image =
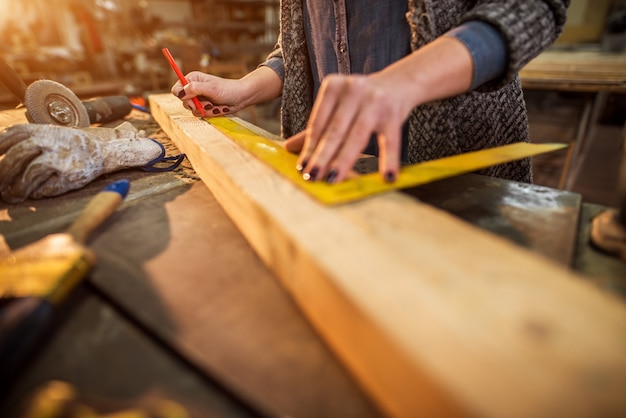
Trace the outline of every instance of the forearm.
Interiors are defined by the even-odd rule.
[[[472,85],[473,67],[472,57],[466,46],[459,40],[452,37],[443,36],[414,52],[403,59],[391,65],[379,74],[392,82],[397,96],[406,100],[405,105],[408,109],[427,103],[458,95],[467,92]]]
[[[264,66],[260,66],[239,80],[243,85],[243,92],[242,103],[246,106],[262,103],[279,97],[282,93],[283,82],[277,73],[269,67]]]

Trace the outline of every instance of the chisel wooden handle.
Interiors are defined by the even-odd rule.
[[[67,232],[72,235],[77,242],[84,245],[89,235],[89,234],[104,222],[119,206],[128,193],[129,188],[129,184],[128,180],[120,180],[108,186],[101,192],[93,198],[70,227]]]

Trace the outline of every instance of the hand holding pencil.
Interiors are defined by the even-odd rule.
[[[177,76],[182,84],[184,89],[188,82],[188,81],[185,77],[176,63],[168,48],[163,48],[162,51],[165,56],[168,60],[172,68],[175,72]],[[199,101],[198,97],[193,97],[192,100],[198,112],[204,117],[207,115],[204,108]]]
[[[239,78],[226,78],[199,71],[192,71],[183,76],[165,47],[163,52],[170,62],[179,79],[171,88],[171,93],[182,101],[184,107],[192,111],[195,116],[212,117],[235,114],[246,107],[265,102],[280,97],[282,90],[282,80],[274,70],[266,66],[259,66],[249,73]]]

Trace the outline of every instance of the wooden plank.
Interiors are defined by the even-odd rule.
[[[376,402],[391,416],[483,416],[488,417],[615,416],[626,409],[626,307],[621,300],[594,287],[570,271],[546,259],[467,224],[439,210],[396,192],[333,208],[323,207],[201,120],[194,117],[170,94],[150,96],[152,115],[180,149],[185,152],[198,173],[262,259],[271,268],[318,331]]]
[[[622,93],[626,92],[626,53],[614,53],[595,51],[584,51],[550,50],[544,52],[531,61],[519,72],[524,88],[533,89],[544,89],[589,92],[605,91],[609,92]]]

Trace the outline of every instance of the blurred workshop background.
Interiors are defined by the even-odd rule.
[[[27,85],[37,79],[51,79],[64,84],[82,98],[116,94],[126,94],[139,104],[145,103],[148,95],[167,91],[176,79],[160,49],[168,47],[184,72],[200,70],[228,77],[240,77],[260,63],[274,45],[278,29],[278,0],[60,0],[53,2],[42,0],[0,0],[0,54],[17,72]],[[619,162],[624,139],[624,123],[626,111],[626,0],[573,0],[568,13],[568,23],[557,43],[538,59],[538,69],[522,74],[528,105],[532,140],[536,142],[567,142],[572,145],[569,150],[535,158],[535,180],[537,184],[582,193],[584,201],[611,206],[618,206],[617,182]],[[273,102],[242,111],[240,116],[274,133],[278,133],[279,102]],[[20,102],[0,85],[0,110],[15,107]]]

